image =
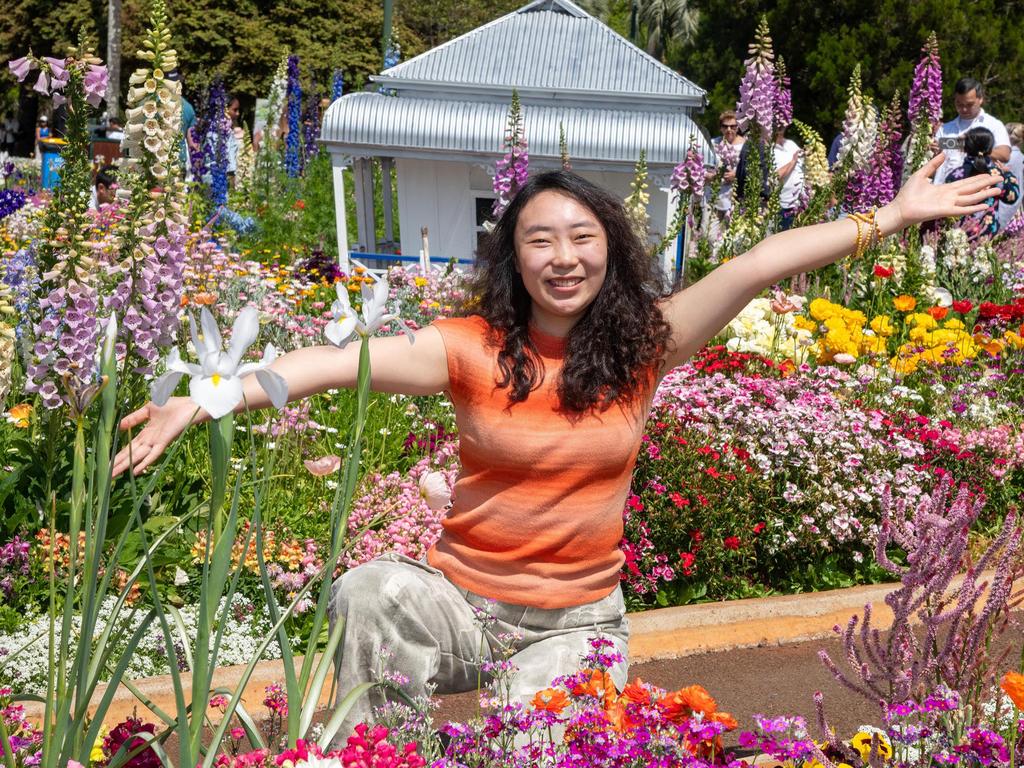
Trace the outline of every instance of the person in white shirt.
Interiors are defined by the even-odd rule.
[[[991,154],[993,160],[1004,163],[1010,160],[1010,143],[1006,128],[1002,122],[982,109],[985,99],[984,85],[973,78],[966,77],[959,80],[954,87],[954,103],[957,113],[957,117],[941,126],[935,136],[936,150],[945,151],[945,161],[935,176],[934,183],[939,184],[943,183],[947,174],[962,164],[964,159],[963,146],[963,137],[969,129],[980,127],[986,128],[992,132],[995,140],[995,147]]]
[[[797,144],[785,137],[786,127],[782,126],[776,131],[773,145],[774,166],[782,185],[780,196],[781,218],[781,231],[787,230],[792,226],[803,187],[802,151]]]

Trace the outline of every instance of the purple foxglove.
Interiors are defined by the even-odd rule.
[[[28,57],[26,56],[8,62],[9,67],[19,82],[23,82],[30,70],[38,65]]]

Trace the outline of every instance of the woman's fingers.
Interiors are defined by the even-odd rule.
[[[135,411],[122,418],[119,424],[119,429],[124,430],[129,429],[145,421],[149,416],[149,405],[148,403]]]

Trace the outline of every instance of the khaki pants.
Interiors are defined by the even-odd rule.
[[[549,686],[554,677],[575,672],[590,649],[589,640],[599,635],[611,640],[624,661],[609,671],[620,691],[626,683],[629,633],[621,587],[596,602],[562,609],[544,609],[491,601],[450,583],[438,569],[393,552],[344,573],[334,584],[330,615],[332,627],[340,616],[346,622],[335,665],[337,680],[335,705],[356,685],[374,680],[379,664],[378,651],[383,645],[393,654],[386,667],[411,679],[406,691],[410,696],[425,695],[427,683],[436,686],[436,693],[458,693],[477,689],[479,664],[499,657],[503,645],[497,638],[504,633],[518,632],[523,638],[514,642],[511,660],[519,669],[512,680],[512,697],[528,703],[538,691]],[[370,721],[373,708],[385,703],[384,693],[375,688],[356,703],[335,737],[335,745],[343,745],[357,723]],[[483,637],[479,624],[474,621],[474,608],[486,610],[495,620]]]

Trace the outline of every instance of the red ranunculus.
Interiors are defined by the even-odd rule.
[[[881,265],[876,264],[873,270],[874,276],[880,278],[890,278],[894,274],[894,270],[890,268],[887,268]]]
[[[957,300],[952,302],[952,307],[953,311],[962,314],[967,314],[973,309],[973,303],[969,300]]]

